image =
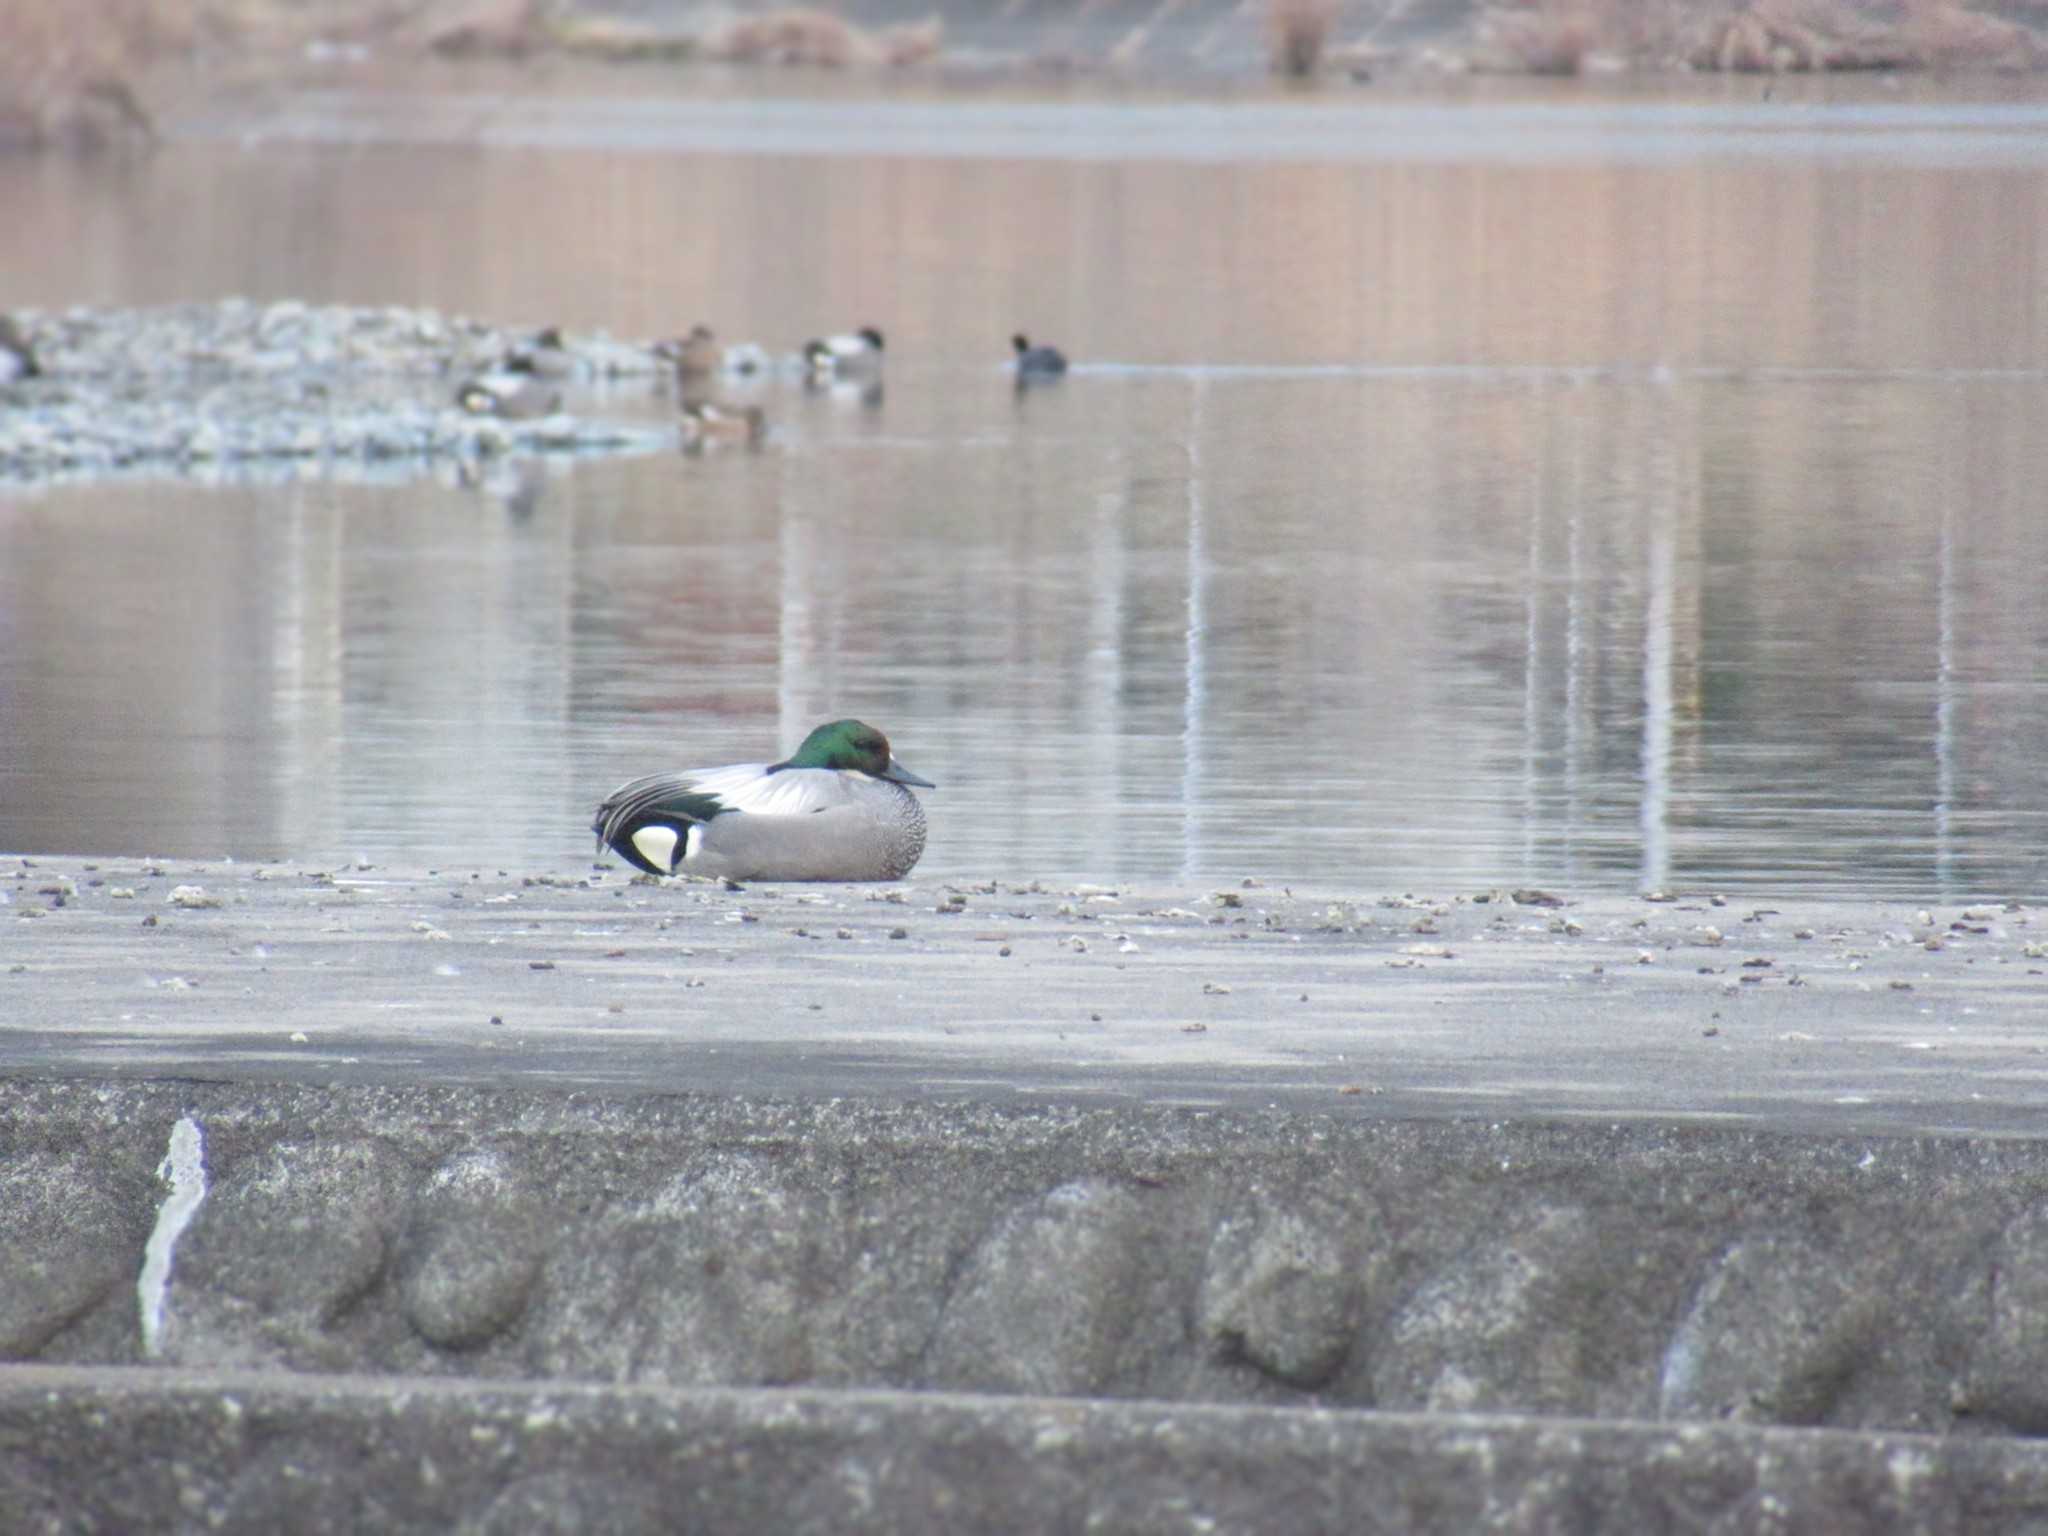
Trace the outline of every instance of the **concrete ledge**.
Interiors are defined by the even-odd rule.
[[[0,1341],[0,1530],[175,1528],[659,1529],[1236,1528],[2048,1529],[2039,1434],[2048,1433],[2048,1169],[2038,1023],[2047,952],[2033,913],[2013,904],[1748,906],[1495,892],[1437,900],[1232,884],[1198,892],[936,882],[889,889],[653,886],[598,872],[268,872],[243,866],[34,859],[0,885]]]
[[[292,1378],[16,1367],[0,1372],[0,1525],[11,1532],[364,1530],[805,1533],[1035,1530],[1349,1532],[1364,1530],[1986,1532],[2036,1530],[2048,1514],[2048,1446],[1997,1439],[1864,1435],[1700,1425],[1672,1426],[875,1393],[692,1391],[516,1385],[464,1390],[432,1381],[346,1377]]]
[[[569,1096],[527,1092],[84,1082],[7,1085],[0,1097],[0,1358],[98,1365],[134,1363],[473,1378],[894,1388],[1938,1430],[2048,1428],[2048,1147],[2036,1142],[1789,1136],[1720,1129],[1360,1121],[1313,1115]]]
[[[1187,889],[928,881],[900,887],[655,885],[627,880],[618,864],[579,873],[351,869],[330,875],[236,865],[48,858],[0,874],[0,1073],[572,1087],[619,1091],[1180,1103],[1323,1110],[1346,1118],[1463,1115],[1745,1123],[1780,1130],[2041,1134],[2048,1111],[2040,1054],[2048,936],[2036,912],[2011,905],[1570,898],[1535,892],[1404,896],[1243,883]]]

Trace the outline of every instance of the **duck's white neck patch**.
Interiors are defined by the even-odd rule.
[[[675,829],[657,824],[643,827],[633,833],[630,840],[637,851],[651,863],[664,870],[673,870],[675,849],[679,839]]]

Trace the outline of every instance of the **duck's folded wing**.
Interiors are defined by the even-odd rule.
[[[702,771],[687,775],[698,791],[716,795],[725,809],[755,815],[805,815],[847,804],[852,799],[851,776],[825,769],[780,767],[771,772],[767,766],[744,765],[737,767]]]
[[[785,769],[771,773],[766,764],[743,764],[715,768],[653,774],[631,781],[613,791],[597,809],[592,828],[601,839],[616,846],[619,838],[651,819],[683,824],[705,822],[730,811],[759,815],[802,815],[846,803],[847,794],[839,774],[821,770]]]
[[[645,776],[621,786],[599,804],[593,822],[593,830],[603,842],[614,846],[652,818],[684,825],[706,821],[732,808],[714,791],[703,786],[700,774],[670,772]]]

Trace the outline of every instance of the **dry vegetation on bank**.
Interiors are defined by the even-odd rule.
[[[1905,4],[1859,8],[1842,0],[1754,0],[1738,7],[1700,7],[1667,0],[1540,0],[1494,14],[1494,41],[1506,51],[1508,63],[1538,73],[1575,73],[1602,55],[1649,68],[1758,73],[1920,69],[1965,66],[2011,69],[2034,67],[2038,61],[2035,36],[2020,24],[1946,0],[1905,0]]]
[[[891,0],[849,0],[821,5],[739,4],[728,9],[656,5],[625,16],[590,0],[90,0],[0,0],[0,144],[150,135],[153,129],[143,82],[151,66],[167,58],[297,58],[315,41],[360,48],[372,54],[515,57],[564,52],[623,61],[697,59],[824,68],[894,68],[946,59],[951,41],[936,14],[907,23],[874,14]],[[1278,73],[1306,77],[1337,70],[1356,77],[1405,68],[1559,75],[1616,71],[1805,72],[1860,70],[2031,70],[2048,63],[2048,0],[1492,0],[1473,9],[1444,0],[1255,0],[1239,15],[1263,18],[1263,56]],[[1105,69],[1144,64],[1131,42],[1162,32],[1186,0],[1115,0],[1133,19],[1127,42],[1095,62]],[[1073,0],[1043,17],[1044,57],[1087,68],[1065,37],[1084,4]]]
[[[154,130],[134,86],[141,72],[155,56],[191,46],[196,20],[188,0],[97,0],[88,8],[69,0],[0,0],[0,146],[58,138],[97,139],[120,133],[150,134]]]

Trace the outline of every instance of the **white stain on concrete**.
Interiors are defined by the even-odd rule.
[[[1660,1415],[1669,1418],[1683,1417],[1694,1407],[1704,1364],[1704,1341],[1694,1319],[1688,1316],[1675,1330],[1665,1352],[1660,1379]]]
[[[157,1172],[171,1187],[146,1246],[145,1257],[138,1283],[143,1350],[146,1358],[159,1357],[175,1245],[206,1195],[203,1139],[200,1125],[189,1116],[178,1120],[171,1131],[167,1153]]]

